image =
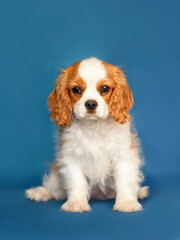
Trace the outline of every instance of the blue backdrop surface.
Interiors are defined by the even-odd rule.
[[[179,106],[180,102],[179,92],[180,84],[180,1],[157,0],[147,1],[139,0],[135,1],[131,0],[43,0],[0,0],[0,27],[1,31],[0,44],[0,107],[1,111],[0,124],[0,184],[1,188],[0,211],[0,234],[6,239],[27,239],[33,237],[50,239],[50,232],[54,238],[67,239],[102,239],[109,238],[120,239],[176,239],[180,239],[180,228],[178,223],[180,212],[180,150],[179,146],[180,118]],[[54,141],[53,136],[56,128],[50,121],[47,106],[47,98],[53,88],[59,70],[77,61],[92,56],[99,58],[112,64],[122,66],[126,74],[135,99],[135,105],[132,111],[133,117],[141,139],[145,157],[147,163],[144,168],[147,178],[147,182],[151,188],[151,197],[143,202],[145,210],[141,213],[128,214],[114,213],[110,210],[113,205],[112,201],[92,203],[94,212],[81,215],[72,215],[57,211],[62,202],[34,203],[24,199],[23,190],[31,186],[40,184],[42,175],[48,168],[48,163],[54,160]],[[38,230],[35,225],[39,224]]]

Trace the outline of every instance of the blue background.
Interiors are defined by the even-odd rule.
[[[0,120],[0,192],[0,236],[4,239],[118,239],[180,239],[180,226],[179,222],[180,210],[180,134],[179,90],[180,86],[180,1],[154,0],[150,1],[116,0],[35,0],[0,0],[0,106],[1,111]],[[113,64],[123,66],[135,99],[135,105],[132,112],[141,140],[147,165],[143,168],[146,174],[146,182],[151,188],[151,196],[142,202],[144,208],[143,212],[130,214],[116,213],[111,211],[114,201],[95,202],[91,203],[93,209],[92,213],[76,214],[70,214],[58,211],[62,202],[53,200],[46,203],[39,203],[31,202],[24,198],[24,189],[41,184],[41,176],[48,168],[48,163],[54,159],[54,133],[56,128],[50,121],[47,106],[47,98],[53,88],[59,70],[77,61],[90,56],[96,57]]]

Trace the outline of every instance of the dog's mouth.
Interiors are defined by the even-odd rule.
[[[96,114],[96,109],[88,109],[87,112],[87,114]]]
[[[86,119],[90,119],[94,120],[99,118],[96,114],[95,112],[90,112],[92,113],[88,112],[85,117]]]
[[[80,116],[76,115],[73,111],[73,116],[72,114],[73,118],[80,120],[96,120],[100,118],[97,114],[98,113],[93,112],[89,113],[91,112],[86,112],[86,113],[82,115],[84,116]]]

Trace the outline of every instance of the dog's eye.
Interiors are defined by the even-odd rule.
[[[75,86],[77,87],[72,88],[72,91],[77,94],[81,94],[82,92],[82,91],[79,87]]]
[[[105,93],[109,92],[110,88],[111,87],[106,86],[102,86],[100,90],[101,94],[104,93]]]

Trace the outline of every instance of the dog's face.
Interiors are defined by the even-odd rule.
[[[48,98],[49,108],[51,112],[51,117],[57,125],[66,126],[70,124],[72,113],[78,120],[88,119],[90,120],[105,119],[110,116],[123,125],[126,119],[130,120],[130,117],[128,113],[129,109],[133,106],[133,98],[132,93],[128,85],[125,77],[122,71],[117,67],[94,58],[89,58],[78,62],[63,70],[57,80],[55,88]]]

